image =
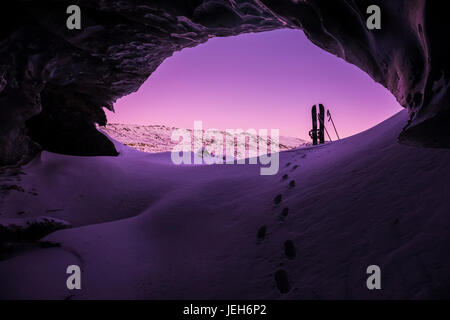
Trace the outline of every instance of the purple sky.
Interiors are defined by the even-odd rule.
[[[118,100],[115,106],[116,114],[106,111],[109,123],[158,124],[192,129],[194,120],[203,120],[203,128],[280,129],[280,134],[308,139],[308,132],[311,128],[310,110],[313,104],[322,103],[331,111],[338,130],[343,138],[374,126],[402,109],[393,96],[383,87],[375,82],[366,74],[357,68],[313,45],[301,31],[285,29],[276,31],[222,38],[214,38],[199,46],[182,50],[166,60],[150,77],[137,92]]]

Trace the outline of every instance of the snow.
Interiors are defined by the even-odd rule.
[[[2,218],[12,218],[21,210],[23,218],[47,215],[70,222],[74,227],[50,234],[41,240],[60,243],[60,247],[42,248],[0,262],[0,298],[143,299],[226,298],[239,299],[383,299],[448,297],[450,285],[450,248],[448,202],[450,171],[450,150],[414,148],[397,143],[396,138],[409,118],[405,110],[373,128],[350,138],[320,146],[299,148],[280,153],[280,172],[274,176],[260,176],[259,165],[172,165],[169,153],[142,153],[115,142],[119,157],[79,157],[58,155],[46,152],[23,168],[20,184],[25,192],[11,190],[5,198]],[[70,264],[79,264],[82,270],[82,289],[70,291],[65,288],[65,268]],[[366,268],[374,263],[382,269],[382,290],[369,291],[366,287]],[[275,273],[280,270],[287,272],[290,290],[283,294],[277,288]],[[283,248],[286,240],[291,240],[295,248],[295,258],[287,257]],[[258,230],[265,225],[268,232],[258,240]],[[278,205],[273,202],[279,194],[282,200]],[[285,208],[289,208],[287,216],[280,215]],[[295,181],[295,187],[289,187],[290,181]],[[28,193],[33,188],[38,195]]]

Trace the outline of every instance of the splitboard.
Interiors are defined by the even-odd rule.
[[[319,104],[319,120],[320,128],[318,132],[319,143],[322,144],[324,144],[325,140],[324,136],[325,134],[325,110],[323,105],[321,104]]]
[[[310,137],[312,138],[313,144],[313,145],[317,145],[317,111],[316,106],[315,104],[312,108],[312,129],[310,132]]]

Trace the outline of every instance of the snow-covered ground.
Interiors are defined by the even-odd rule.
[[[448,298],[450,294],[450,217],[449,212],[450,150],[416,148],[398,144],[396,138],[408,119],[407,113],[403,111],[379,125],[355,136],[321,146],[300,148],[280,153],[280,172],[274,176],[260,176],[259,165],[172,165],[169,153],[143,153],[115,143],[121,154],[117,157],[73,157],[45,152],[23,168],[19,189],[10,190],[4,199],[1,218],[26,218],[49,216],[69,222],[74,227],[50,234],[43,240],[61,245],[35,249],[0,262],[0,298],[46,298],[67,299],[116,298],[137,299],[192,298],[311,299]],[[82,272],[82,289],[70,291],[66,288],[66,267],[71,264],[80,265]],[[369,291],[366,286],[368,265],[380,265],[382,273],[382,290]]]

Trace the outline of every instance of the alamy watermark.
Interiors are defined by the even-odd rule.
[[[66,270],[66,273],[71,275],[67,278],[66,283],[66,285],[69,290],[73,290],[75,289],[80,290],[81,288],[81,268],[77,265],[69,265]]]
[[[271,129],[269,134],[269,129],[248,129],[245,131],[241,129],[227,129],[223,131],[216,129],[203,130],[203,126],[202,121],[194,121],[194,131],[186,129],[178,129],[172,132],[171,140],[176,143],[171,153],[171,158],[174,164],[178,165],[185,164],[247,164],[261,164],[260,175],[274,175],[278,173],[279,167],[279,129]]]
[[[370,15],[367,20],[366,24],[368,29],[371,30],[380,30],[381,28],[381,10],[379,6],[375,5],[370,5],[367,9],[366,13]]]
[[[66,25],[69,30],[81,30],[81,8],[77,5],[71,5],[66,8],[66,13],[70,15],[66,21]],[[367,19],[366,25],[369,30],[377,30],[381,29],[381,8],[377,5],[371,5],[367,7],[366,13],[370,15]]]
[[[367,288],[370,290],[381,290],[381,268],[377,265],[371,265],[367,267],[366,272],[366,273],[370,275],[367,279],[366,284]]]
[[[66,13],[71,15],[67,18],[66,23],[66,27],[70,30],[75,30],[73,29],[80,30],[81,28],[81,10],[79,6],[75,5],[71,5],[67,7]]]

